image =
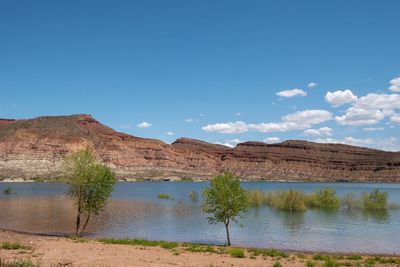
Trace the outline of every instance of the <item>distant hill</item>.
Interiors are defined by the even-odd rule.
[[[226,171],[233,172],[244,179],[311,181],[359,181],[400,182],[400,152],[388,152],[365,148],[339,144],[323,144],[304,141],[287,141],[276,144],[267,144],[259,142],[249,142],[241,143],[232,148],[186,138],[180,138],[170,145],[155,139],[141,138],[118,132],[100,123],[89,115],[72,115],[70,116],[50,116],[24,120],[0,119],[0,179],[9,179],[55,178],[61,175],[60,169],[63,156],[86,145],[91,146],[95,152],[97,157],[112,168],[120,179],[179,179],[183,178],[208,179],[214,175]]]

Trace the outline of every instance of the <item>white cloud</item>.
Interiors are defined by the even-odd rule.
[[[339,124],[346,125],[358,126],[365,125],[370,125],[378,123],[381,120],[385,117],[383,112],[379,110],[367,110],[360,108],[350,107],[352,108],[347,109],[346,113],[344,115],[340,116],[336,116],[335,119]]]
[[[394,113],[390,118],[390,122],[394,124],[400,124],[400,113]]]
[[[388,89],[392,91],[393,92],[400,92],[400,76],[398,77],[396,77],[390,81],[391,86]]]
[[[282,118],[282,121],[286,122],[290,122],[298,124],[304,124],[309,125],[318,124],[332,119],[332,114],[329,112],[325,110],[306,110],[302,111],[298,111],[298,112],[287,115]]]
[[[189,118],[184,120],[188,123],[194,122],[193,121],[193,119],[191,118]]]
[[[309,136],[332,136],[333,134],[333,129],[332,129],[328,127],[321,127],[323,128],[315,129],[308,129],[303,132],[304,135]]]
[[[395,110],[400,108],[400,94],[381,94],[371,93],[358,99],[353,105],[353,106],[347,109],[344,115],[340,116],[336,116],[335,119],[339,124],[346,125],[352,125],[354,126],[375,124],[382,120],[386,117],[391,116],[395,111]]]
[[[325,100],[330,104],[334,106],[339,106],[344,104],[353,102],[357,101],[357,96],[354,95],[351,90],[347,90],[343,91],[340,90],[333,92],[328,92],[325,96]]]
[[[169,131],[165,133],[168,135],[171,136],[175,135],[174,134],[174,133],[170,131]]]
[[[215,132],[227,134],[242,133],[247,132],[249,129],[248,125],[242,121],[237,121],[235,122],[234,122],[210,124],[206,126],[202,127],[202,130],[206,132]]]
[[[137,125],[138,128],[142,128],[142,129],[151,127],[152,125],[153,124],[143,121],[145,122],[142,122],[138,124]]]
[[[293,113],[282,117],[281,122],[273,123],[269,123],[247,124],[245,122],[241,121],[222,123],[210,124],[201,128],[206,132],[215,132],[227,134],[242,133],[252,130],[252,131],[265,132],[281,132],[295,130],[302,130],[313,127],[312,125],[318,124],[332,119],[332,115],[330,112],[323,110],[306,110]]]
[[[263,142],[268,143],[276,143],[280,142],[280,138],[278,137],[267,137],[269,138],[265,138],[263,141]]]
[[[315,88],[318,84],[315,82],[311,82],[307,84],[307,86],[310,90],[311,89]]]
[[[363,128],[363,130],[369,132],[378,131],[382,131],[386,128],[382,127],[370,127],[366,128]]]
[[[222,142],[215,142],[215,144],[226,146],[231,148],[235,147],[235,145],[228,142],[220,143]]]
[[[236,112],[235,115],[237,116],[241,116],[243,114],[239,112]]]
[[[306,96],[307,94],[306,92],[300,89],[293,89],[291,90],[287,90],[281,91],[275,94],[278,96],[287,98],[289,97],[302,96]]]

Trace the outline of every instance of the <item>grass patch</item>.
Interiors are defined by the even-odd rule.
[[[273,266],[274,267],[282,267],[282,264],[279,262],[275,262]]]
[[[120,244],[124,245],[143,246],[154,247],[158,246],[167,249],[173,249],[179,246],[179,243],[175,242],[161,241],[154,241],[143,239],[101,239],[100,242],[107,244]]]
[[[188,244],[186,250],[190,252],[201,253],[209,252],[210,253],[218,253],[215,249],[215,248],[209,245],[192,244]]]
[[[68,237],[68,238],[77,243],[86,243],[89,241],[87,240],[86,239],[81,237],[71,236],[72,237]]]
[[[308,262],[307,260],[306,267],[315,267],[316,266],[315,262],[314,262],[310,260]]]
[[[7,250],[30,250],[31,248],[22,244],[21,244],[17,242],[3,242],[2,244],[1,242],[0,248]]]
[[[324,264],[321,266],[326,267],[340,267],[340,264],[334,259],[330,257],[326,260],[325,260]]]
[[[173,200],[175,199],[169,195],[170,194],[162,193],[158,193],[158,199]]]
[[[3,267],[39,267],[42,265],[33,262],[30,260],[18,260],[8,261],[0,259],[0,266]]]
[[[348,260],[360,260],[363,258],[359,255],[350,255],[345,258]]]
[[[277,257],[284,258],[288,258],[289,256],[287,253],[280,251],[276,249],[265,249],[253,248],[248,250],[250,251],[248,252],[252,253],[253,256],[257,256],[261,255],[264,256]]]
[[[245,254],[243,249],[237,248],[233,248],[228,251],[229,255],[235,258],[245,258]]]
[[[312,259],[316,261],[325,261],[330,260],[330,256],[326,255],[317,254],[313,256]]]

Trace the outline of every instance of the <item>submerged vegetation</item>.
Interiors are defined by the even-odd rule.
[[[264,192],[260,190],[246,190],[246,196],[250,207],[254,207],[267,206],[278,210],[282,210],[292,212],[306,211],[308,209],[313,209],[317,208],[322,209],[337,209],[341,207],[347,210],[359,209],[369,211],[384,211],[390,209],[400,209],[400,205],[397,203],[392,203],[388,204],[388,193],[377,190],[357,196],[355,193],[348,193],[343,198],[339,198],[336,194],[336,190],[327,186],[326,188],[319,189],[309,195],[299,191],[291,189],[284,191],[278,191]]]
[[[3,193],[6,195],[11,195],[13,192],[13,188],[12,190],[11,186],[8,186],[8,187],[4,189]]]
[[[175,200],[173,197],[166,193],[158,193],[157,198],[158,196],[158,199],[173,200]]]

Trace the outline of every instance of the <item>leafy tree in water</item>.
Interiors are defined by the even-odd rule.
[[[241,187],[239,179],[232,174],[226,172],[225,174],[214,177],[209,187],[203,190],[203,211],[211,216],[207,217],[210,224],[216,224],[220,222],[224,223],[226,229],[227,241],[227,245],[230,246],[231,242],[230,243],[229,225],[231,221],[238,223],[237,218],[241,217],[241,213],[247,210],[248,204],[245,190]]]
[[[77,209],[76,226],[76,235],[78,236],[82,235],[92,215],[93,216],[97,216],[104,208],[116,182],[115,176],[109,167],[106,166],[97,162],[92,153],[91,150],[86,148],[76,152],[66,157],[63,164],[66,181],[69,186],[68,194],[74,201]],[[81,220],[85,219],[84,225],[81,225]]]

